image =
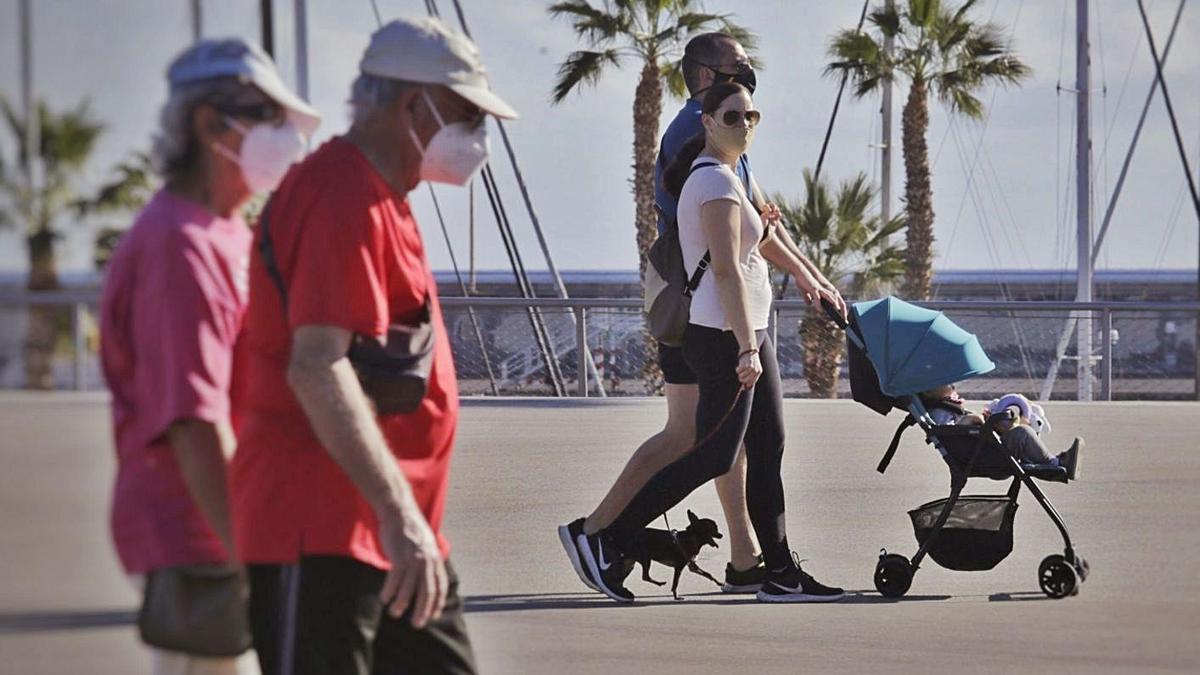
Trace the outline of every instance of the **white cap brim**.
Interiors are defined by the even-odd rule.
[[[445,85],[457,94],[489,114],[502,119],[517,119],[518,113],[510,106],[489,89],[472,85],[455,83]]]
[[[268,96],[286,110],[289,118],[303,135],[310,137],[319,125],[321,118],[318,112],[302,99],[287,88],[279,78],[260,72],[250,79],[257,86]]]

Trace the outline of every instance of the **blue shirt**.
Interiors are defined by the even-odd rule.
[[[663,174],[682,147],[690,138],[704,132],[701,118],[702,112],[701,103],[693,99],[689,99],[670,124],[663,135],[655,167],[655,202],[659,209],[659,216],[657,224],[659,235],[663,232],[667,222],[676,217],[677,200],[665,190],[662,181]],[[739,158],[735,173],[743,182],[749,195],[753,198],[750,185],[751,168],[748,156],[744,155]]]

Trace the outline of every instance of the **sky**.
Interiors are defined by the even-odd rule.
[[[950,118],[932,101],[930,133],[938,269],[1073,269],[1075,262],[1074,167],[1074,94],[1058,89],[1074,87],[1074,0],[981,0],[973,14],[1007,28],[1016,54],[1034,69],[1020,88],[983,91],[989,115],[984,123]],[[559,270],[636,270],[632,194],[632,101],[640,64],[630,61],[559,105],[549,103],[557,66],[570,51],[583,47],[567,22],[549,17],[545,0],[461,1],[495,88],[522,115],[506,127],[546,240]],[[37,95],[60,109],[86,99],[107,128],[80,188],[93,190],[130,151],[147,149],[165,93],[165,64],[191,40],[189,0],[34,0],[34,78]],[[759,84],[754,103],[764,114],[752,153],[757,178],[766,191],[802,200],[802,169],[815,165],[838,84],[823,74],[829,37],[838,28],[853,27],[861,7],[859,0],[706,0],[706,10],[729,14],[761,36]],[[1161,97],[1156,97],[1098,263],[1101,268],[1196,268],[1199,230],[1188,196],[1182,166]],[[1095,0],[1092,4],[1094,219],[1098,228],[1153,78],[1153,65],[1133,0]],[[346,130],[348,88],[375,23],[370,0],[308,0],[310,99],[324,117],[314,144]],[[1200,171],[1200,7],[1186,9],[1165,73],[1193,171]],[[879,98],[847,99],[842,104],[822,175],[838,182],[861,171],[879,179]],[[528,269],[546,268],[495,126],[491,128],[496,174]],[[259,37],[258,0],[202,0],[204,34]],[[20,99],[16,0],[0,0],[0,94],[15,103]],[[442,185],[435,189],[459,265],[469,265],[469,192]],[[482,189],[475,194],[477,268],[502,269],[509,265]],[[128,224],[128,217],[99,222],[65,224],[59,267],[65,271],[89,269],[94,226]],[[426,187],[411,195],[434,268],[449,269],[451,261]],[[276,0],[276,54],[285,80],[295,82],[292,1]],[[0,273],[25,270],[23,239],[12,231],[0,232]],[[902,208],[903,180],[899,114],[908,89],[899,84],[895,97],[894,213]],[[1176,7],[1175,0],[1146,0],[1160,52]],[[425,12],[424,1],[376,0],[384,17]],[[666,100],[659,133],[682,103]],[[11,162],[12,140],[0,131],[0,150]],[[452,3],[440,0],[441,10],[452,18]]]

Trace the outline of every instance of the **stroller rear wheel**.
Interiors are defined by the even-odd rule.
[[[913,569],[908,559],[901,555],[895,554],[889,554],[884,551],[881,555],[875,571],[874,580],[876,588],[885,598],[898,598],[904,596],[910,588],[913,576]]]
[[[1055,599],[1067,597],[1077,592],[1079,581],[1079,576],[1074,566],[1066,560],[1065,556],[1058,554],[1053,554],[1046,557],[1039,567],[1039,584],[1044,593],[1048,596]]]

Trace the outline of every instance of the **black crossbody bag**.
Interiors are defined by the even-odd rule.
[[[378,415],[409,414],[417,409],[427,392],[434,352],[435,336],[432,319],[432,299],[427,291],[422,310],[415,324],[395,323],[388,326],[385,343],[375,336],[354,333],[347,355],[365,393],[372,402]],[[266,267],[266,271],[281,295],[286,320],[288,301],[287,289],[279,269],[271,236],[268,216],[270,206],[269,202],[261,214],[259,226],[262,230],[258,248]]]

